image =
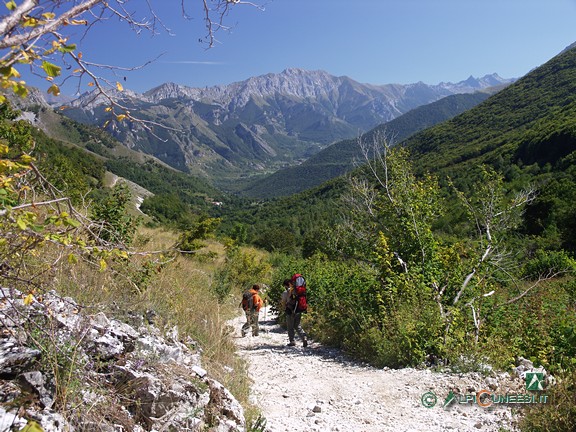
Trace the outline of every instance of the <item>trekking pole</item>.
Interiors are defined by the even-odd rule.
[[[264,288],[265,292],[264,297],[264,306],[263,304],[264,310],[264,319],[265,327],[263,327],[265,333],[268,333],[267,320],[268,299],[268,294],[269,286],[265,284],[261,284]]]

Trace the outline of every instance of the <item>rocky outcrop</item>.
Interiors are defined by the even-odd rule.
[[[31,430],[58,431],[187,431],[206,430],[222,432],[245,430],[245,421],[242,407],[226,388],[210,377],[201,364],[200,350],[193,340],[181,340],[176,327],[163,336],[159,329],[142,317],[134,317],[134,324],[130,325],[110,318],[102,313],[88,315],[73,299],[60,297],[54,291],[37,298],[23,295],[15,289],[0,288],[0,401],[0,431],[18,431],[29,424]]]

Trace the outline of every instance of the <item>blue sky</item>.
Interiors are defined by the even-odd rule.
[[[209,51],[197,41],[205,32],[199,15],[190,9],[199,18],[188,21],[181,17],[180,0],[152,0],[159,15],[175,35],[164,33],[153,37],[145,33],[137,36],[120,23],[108,22],[94,29],[81,45],[84,57],[95,62],[126,67],[138,66],[162,54],[161,58],[141,70],[120,74],[124,86],[138,92],[143,92],[164,82],[171,82],[196,87],[225,84],[268,73],[278,73],[289,67],[326,71],[337,76],[345,75],[362,83],[379,84],[424,82],[431,85],[444,81],[458,82],[468,77],[496,73],[506,78],[519,77],[548,60],[576,40],[576,0],[262,0],[264,11],[245,4],[235,5],[226,20],[232,30],[216,34],[219,42]],[[133,9],[141,15],[136,5],[146,2],[132,0]],[[200,0],[186,0],[198,4]]]

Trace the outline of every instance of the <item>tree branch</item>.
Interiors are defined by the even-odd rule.
[[[13,31],[18,25],[22,19],[22,17],[35,7],[37,6],[39,0],[25,0],[22,4],[18,6],[13,12],[5,17],[0,23],[0,35],[6,35]],[[7,47],[11,46],[9,43]]]
[[[563,271],[550,272],[545,275],[541,275],[537,281],[536,281],[530,286],[518,295],[495,307],[497,308],[504,305],[508,305],[516,302],[524,297],[529,293],[535,288],[543,282],[554,278],[560,275],[568,272],[568,270],[561,270]]]
[[[6,37],[0,41],[0,49],[5,49],[14,46],[24,45],[28,41],[55,31],[67,23],[72,19],[91,9],[102,2],[107,6],[104,0],[85,0],[84,2],[73,7],[69,10],[62,13],[62,14],[45,25],[33,28],[30,32],[17,35],[10,37]],[[27,4],[33,2],[37,3],[37,0],[27,0]],[[5,34],[4,32],[0,32],[0,34]]]

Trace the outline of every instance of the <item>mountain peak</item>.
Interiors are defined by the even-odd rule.
[[[151,99],[158,100],[172,98],[186,97],[189,96],[188,88],[184,86],[171,82],[166,82],[155,87],[142,94],[146,97]]]
[[[480,86],[479,80],[474,77],[474,76],[471,75],[464,81],[461,82],[473,88],[479,88]]]
[[[487,88],[510,84],[517,80],[514,78],[508,79],[502,78],[496,73],[484,75],[482,78],[477,78],[471,75],[465,80],[456,83],[446,82],[442,82],[437,85],[437,87],[441,87],[451,91],[453,93],[468,93],[482,90]]]
[[[306,71],[302,69],[298,68],[285,68],[281,73],[281,74],[288,75],[301,75],[305,73]]]
[[[325,75],[331,75],[324,71],[320,70],[318,70],[312,71],[300,68],[285,68],[281,73],[281,75],[293,76],[297,76],[318,75],[318,74]]]
[[[560,52],[563,53],[572,49],[576,48],[576,42],[573,43],[568,46],[563,50]]]
[[[178,89],[182,86],[173,82],[165,82],[151,89],[144,93],[145,94],[147,93],[156,91],[160,89]]]

